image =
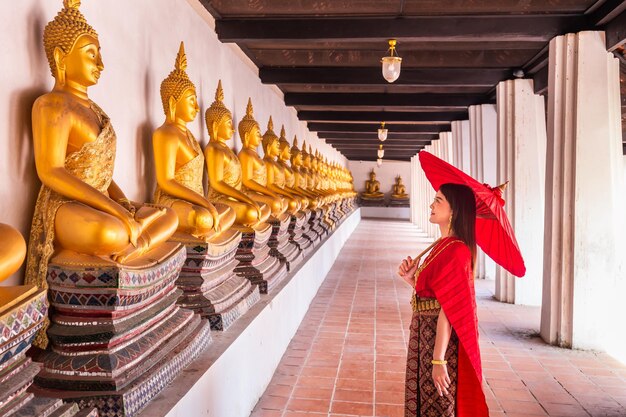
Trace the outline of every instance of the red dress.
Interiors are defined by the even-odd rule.
[[[429,255],[423,262],[423,268],[418,276],[415,289],[418,297],[423,298],[433,298],[437,299],[458,339],[458,347],[456,399],[456,417],[488,417],[488,411],[482,386],[482,374],[480,354],[478,340],[478,326],[476,308],[475,293],[471,263],[471,251],[459,238],[449,237],[442,239],[434,246]]]

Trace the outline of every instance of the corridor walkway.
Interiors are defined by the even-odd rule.
[[[269,386],[250,417],[342,417],[352,416],[403,417],[405,356],[410,316],[410,288],[394,276],[397,264],[407,254],[415,255],[429,243],[413,226],[406,222],[371,220],[363,220],[345,246],[318,293],[283,358]],[[492,299],[494,282],[481,280],[476,283],[478,302],[485,389],[492,416],[523,417],[545,416],[582,417],[597,416],[626,417],[626,367],[605,354],[561,349],[545,345],[537,335],[539,324],[539,309],[498,303]]]

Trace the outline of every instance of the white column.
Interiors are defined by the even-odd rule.
[[[550,42],[549,59],[549,82],[547,172],[544,281],[541,326],[541,336],[549,343],[586,349],[617,349],[619,353],[625,354],[623,335],[621,320],[625,313],[624,290],[625,275],[622,236],[625,230],[621,217],[625,214],[622,197],[625,192],[623,184],[620,117],[619,61],[611,54],[606,52],[604,33],[590,31],[556,37]]]
[[[469,106],[469,128],[470,132],[469,155],[469,169],[468,173],[474,178],[481,182],[489,184],[493,186],[496,182],[497,164],[497,117],[496,106],[491,104]],[[486,257],[482,250],[478,250],[475,274],[477,278],[488,279],[495,279],[496,273],[496,264],[490,258]]]
[[[461,120],[451,122],[452,135],[452,139],[454,154],[455,166],[469,175],[470,173],[470,120]]]
[[[496,299],[505,302],[541,306],[543,267],[543,247],[539,233],[544,227],[546,130],[544,97],[534,94],[533,80],[519,79],[500,82],[497,87],[498,143],[498,174],[497,183],[511,182],[503,196],[506,202],[505,209],[516,235],[519,246],[525,261],[527,271],[525,278],[519,279],[514,277],[502,268],[498,267],[496,273]]]
[[[418,225],[419,208],[419,204],[422,204],[419,200],[419,175],[418,158],[417,154],[412,157],[410,161],[411,171],[411,186],[409,191],[410,195],[410,220],[414,225]]]
[[[440,132],[438,144],[439,144],[439,157],[449,163],[455,165],[453,145],[452,144],[452,132]]]

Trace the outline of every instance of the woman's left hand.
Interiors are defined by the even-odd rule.
[[[448,373],[446,365],[433,365],[432,375],[435,387],[436,387],[440,396],[448,395],[448,389],[451,382]]]

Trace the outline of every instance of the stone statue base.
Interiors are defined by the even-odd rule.
[[[36,396],[29,390],[35,377],[42,368],[24,354],[30,348],[36,334],[43,325],[48,311],[46,291],[37,289],[34,285],[11,287],[0,287],[0,348],[0,416],[38,416],[97,417],[97,412],[94,408],[81,411],[76,403],[64,403],[58,398]]]
[[[391,207],[410,207],[410,199],[408,198],[400,199],[391,197],[389,205]]]
[[[271,249],[269,254],[277,258],[286,265],[287,271],[291,271],[295,264],[299,263],[303,258],[300,248],[297,245],[290,241],[289,228],[291,217],[289,214],[285,213],[278,218],[271,217],[269,222],[272,226],[272,233],[268,243]]]
[[[288,230],[289,234],[289,241],[297,245],[303,257],[307,255],[313,249],[312,240],[306,237],[305,234],[309,229],[308,221],[312,212],[308,211],[299,211],[296,215],[292,215]]]
[[[375,198],[360,196],[359,200],[359,204],[362,206],[369,206],[384,207],[385,205],[385,200],[384,196],[383,196],[379,198]]]
[[[187,256],[176,284],[183,292],[176,303],[180,306],[189,309],[209,320],[212,330],[226,330],[231,325],[253,305],[261,298],[258,290],[249,280],[237,275],[234,271],[239,262],[234,258],[242,236],[240,231],[230,229],[207,242],[188,235],[175,234],[171,240],[185,245]]]
[[[270,256],[270,247],[268,243],[272,233],[272,226],[268,223],[263,223],[253,228],[236,226],[235,229],[242,232],[242,238],[236,252],[235,258],[239,263],[234,271],[238,275],[249,280],[253,284],[259,286],[259,290],[261,294],[265,294],[278,284],[287,274],[286,265],[280,262],[278,258]]]
[[[140,258],[126,265],[103,261],[99,266],[68,263],[62,255],[53,258],[48,267],[48,296],[51,303],[50,326],[48,336],[52,346],[41,355],[42,370],[35,379],[34,393],[78,402],[81,408],[96,407],[103,417],[133,417],[186,367],[211,341],[209,324],[191,311],[177,306],[176,301],[183,292],[176,287],[176,281],[186,258],[186,250],[177,243],[168,242],[150,251]]]
[[[314,246],[316,246],[320,243],[322,239],[327,233],[322,227],[321,223],[323,219],[324,213],[322,209],[318,208],[318,209],[313,210],[311,216],[309,220],[309,225],[311,230],[316,236],[313,242]]]

